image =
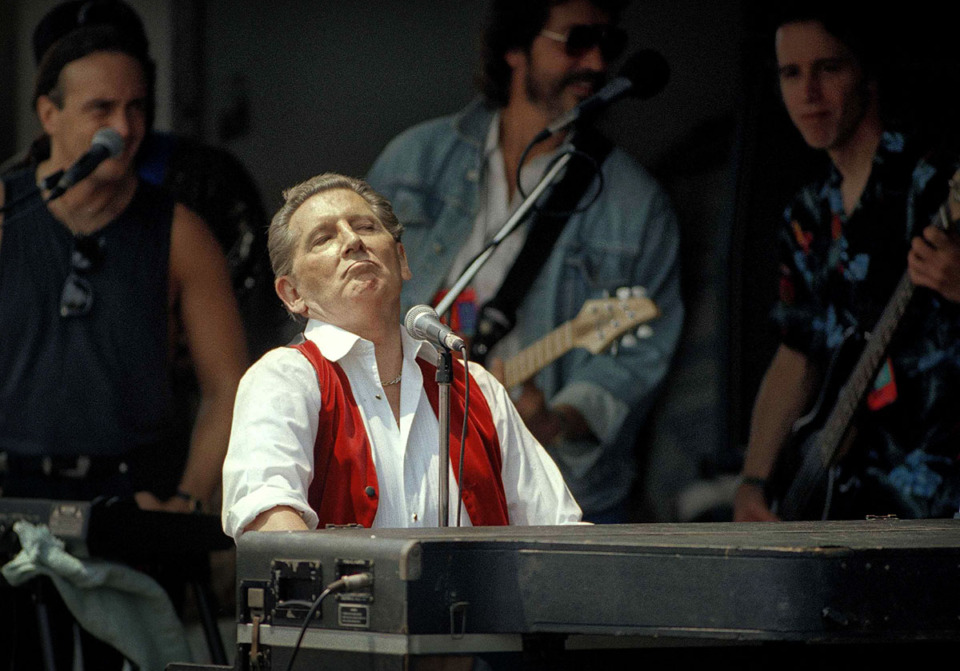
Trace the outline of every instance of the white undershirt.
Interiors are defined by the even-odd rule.
[[[500,138],[500,111],[494,115],[487,133],[484,149],[485,161],[479,189],[479,207],[471,233],[455,258],[446,281],[448,287],[454,284],[471,261],[483,250],[522,203],[523,198],[518,189],[514,191],[513,198],[509,200],[509,190]],[[473,279],[470,285],[476,293],[478,309],[495,296],[526,241],[530,219],[529,214],[524,222],[499,244],[497,248]],[[559,153],[559,149],[530,160],[521,170],[521,182],[526,193],[535,188],[552,160]],[[490,355],[505,358],[518,352],[520,348],[518,334],[522,329],[516,328],[499,342]],[[509,175],[511,183],[516,175]]]

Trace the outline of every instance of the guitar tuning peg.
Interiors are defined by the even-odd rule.
[[[631,297],[631,287],[621,287],[616,290],[616,297],[621,300],[625,300]]]
[[[630,289],[632,297],[640,298],[644,298],[648,295],[645,287],[639,286],[635,286]]]
[[[620,344],[625,347],[635,347],[638,343],[637,338],[633,334],[629,333],[620,338]]]
[[[646,324],[642,324],[644,325],[639,326],[636,332],[636,336],[641,339],[648,338],[652,336],[654,332],[652,327]]]

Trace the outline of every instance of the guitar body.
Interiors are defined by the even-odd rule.
[[[863,338],[851,329],[831,359],[818,397],[812,409],[795,423],[787,442],[782,449],[767,484],[766,495],[772,510],[785,520],[805,520],[826,518],[830,513],[825,508],[829,496],[832,501],[838,494],[836,487],[828,493],[827,484],[829,472],[848,451],[855,435],[853,427],[848,425],[841,436],[835,438],[842,445],[833,458],[825,457],[823,441],[835,437],[826,435],[822,429],[828,422],[843,388],[863,349]]]
[[[850,370],[863,359],[864,341],[860,335],[851,331],[835,353],[827,370],[821,390],[813,409],[796,422],[769,478],[765,493],[772,510],[783,520],[862,519],[868,515],[882,516],[892,514],[905,518],[916,517],[916,509],[880,477],[870,474],[870,450],[885,452],[887,445],[896,445],[896,439],[878,426],[858,427],[857,415],[860,411],[860,394],[855,394],[856,408],[845,414],[837,405],[852,402],[843,400],[844,392],[848,391]]]

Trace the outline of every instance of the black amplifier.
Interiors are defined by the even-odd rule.
[[[563,651],[661,646],[755,646],[773,642],[812,644],[860,643],[931,642],[960,641],[960,521],[880,519],[856,522],[673,524],[399,530],[342,529],[313,532],[250,532],[238,544],[238,668],[285,668],[307,615],[311,614],[296,657],[324,651],[332,661],[360,654],[394,657],[529,651],[533,641]],[[311,606],[332,582],[363,573],[373,581],[330,595],[311,613]]]

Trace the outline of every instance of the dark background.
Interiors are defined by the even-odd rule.
[[[693,519],[729,494],[732,480],[716,478],[738,468],[753,396],[777,341],[765,317],[775,297],[775,232],[785,200],[819,162],[799,141],[778,101],[768,14],[773,3],[757,1],[634,0],[622,20],[631,37],[630,50],[653,48],[665,55],[672,77],[664,92],[649,101],[624,100],[612,107],[601,123],[607,133],[650,168],[670,192],[681,222],[684,293],[688,311],[683,340],[662,398],[648,428],[643,494],[638,499],[645,520]],[[164,0],[129,0],[144,17],[160,71],[158,125],[231,150],[251,171],[268,212],[276,210],[282,189],[324,170],[363,175],[389,138],[414,123],[458,110],[471,98],[485,1],[381,0],[374,2],[316,2],[309,0]],[[895,73],[886,91],[902,102],[894,108],[899,118],[928,130],[955,137],[960,62],[945,3],[897,2],[884,14],[875,13],[876,4],[863,5]],[[28,107],[33,65],[26,48],[35,22],[55,1],[0,0],[0,157],[21,149],[37,129]]]

